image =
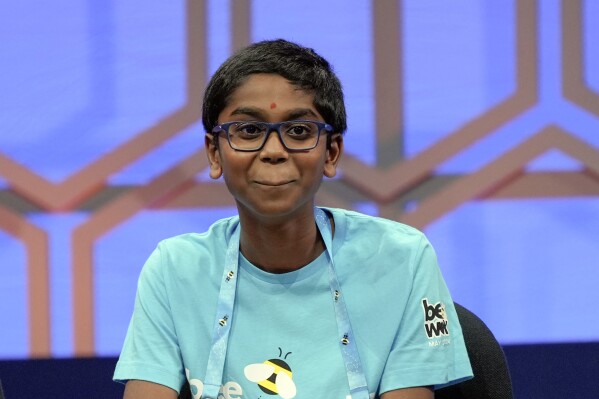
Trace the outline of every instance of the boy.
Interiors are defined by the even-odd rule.
[[[343,210],[314,208],[314,197],[324,176],[334,177],[342,153],[346,119],[341,85],[327,61],[311,50],[283,40],[259,42],[236,53],[217,70],[206,90],[202,111],[211,178],[223,178],[237,205],[239,216],[218,221],[206,233],[182,235],[161,242],[145,265],[140,277],[133,316],[114,378],[126,382],[125,399],[176,398],[181,387],[188,381],[193,398],[266,398],[406,399],[434,398],[433,389],[471,377],[471,370],[452,301],[438,269],[433,249],[421,232],[398,223]]]

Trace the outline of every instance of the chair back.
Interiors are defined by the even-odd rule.
[[[454,303],[462,329],[467,350],[475,378],[435,391],[435,399],[513,399],[512,385],[508,365],[503,350],[491,331],[479,317],[461,305]]]

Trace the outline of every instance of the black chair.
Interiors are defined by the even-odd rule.
[[[435,392],[435,399],[513,399],[512,385],[508,365],[503,350],[491,331],[479,317],[459,304],[455,303],[456,311],[462,328],[466,346],[473,370],[474,378],[455,385],[440,389]]]
[[[186,380],[178,396],[178,399],[192,399],[193,396],[191,390],[190,385],[187,380]]]

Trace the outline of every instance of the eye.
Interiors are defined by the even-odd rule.
[[[306,122],[293,122],[288,125],[286,125],[285,130],[285,135],[291,138],[296,139],[306,139],[314,136],[318,129],[316,125],[312,123]]]
[[[255,138],[262,135],[265,131],[265,127],[261,124],[253,122],[244,122],[242,123],[238,123],[231,126],[231,133],[238,137],[245,138]]]

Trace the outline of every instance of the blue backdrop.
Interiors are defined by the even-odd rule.
[[[186,99],[188,52],[197,50],[186,45],[189,2],[156,2],[99,0],[38,2],[25,0],[0,4],[0,154],[55,185],[106,155],[190,101],[200,109],[201,97]],[[426,226],[425,231],[437,250],[441,267],[456,301],[466,305],[486,321],[502,343],[599,341],[599,324],[593,310],[599,299],[599,197],[593,194],[556,197],[472,200]],[[510,97],[517,88],[517,19],[520,2],[460,0],[448,2],[404,1],[397,7],[402,65],[402,153],[406,160],[414,157]],[[538,40],[534,63],[538,70],[537,100],[455,155],[437,165],[435,175],[452,177],[471,174],[550,124],[559,127],[594,149],[599,148],[599,2],[581,1],[581,26],[572,26],[562,19],[564,8],[559,0],[538,1],[530,26]],[[283,37],[314,48],[332,62],[344,85],[349,117],[345,151],[366,165],[377,166],[375,60],[384,60],[384,54],[374,55],[374,26],[373,3],[364,0],[296,1],[251,0],[247,41]],[[48,234],[48,255],[51,356],[73,357],[72,269],[72,233],[106,202],[131,189],[143,185],[203,147],[203,131],[197,120],[106,178],[106,188],[88,201],[64,210],[43,209],[14,186],[16,178],[5,162],[0,167],[0,204]],[[235,208],[227,207],[145,209],[102,235],[94,243],[94,325],[96,354],[114,357],[120,350],[132,308],[138,272],[158,241],[173,234],[205,230],[215,219],[235,213]],[[0,227],[0,314],[4,322],[0,328],[0,359],[29,357],[27,254],[23,240]],[[232,1],[207,0],[204,26],[206,75],[210,75],[232,51],[235,31]],[[583,55],[582,76],[594,102],[579,104],[563,96],[563,30],[580,29]],[[579,160],[554,149],[528,163],[527,172],[581,172],[587,167]],[[379,204],[369,199],[353,204],[358,209],[381,215]],[[198,174],[197,181],[206,182],[205,173]]]

